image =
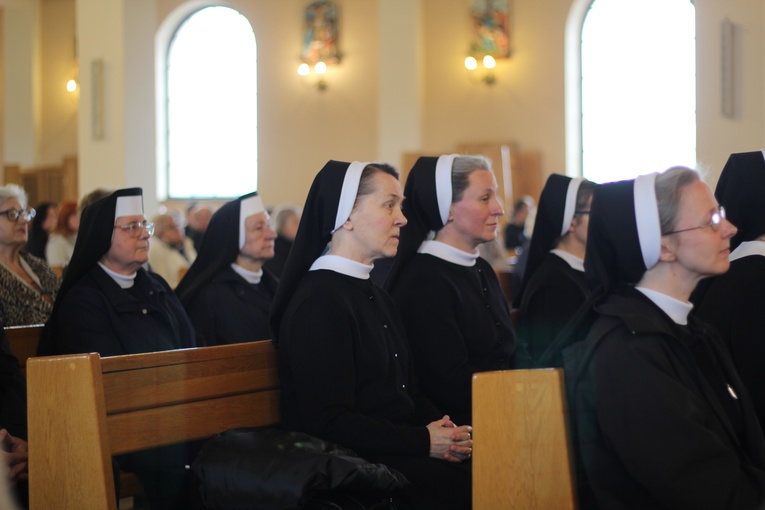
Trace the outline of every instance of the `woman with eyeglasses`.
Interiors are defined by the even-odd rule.
[[[584,339],[563,351],[573,437],[580,468],[580,508],[681,509],[765,509],[765,443],[749,393],[716,331],[690,314],[692,307],[688,297],[702,278],[727,272],[730,241],[737,229],[726,220],[708,186],[691,169],[676,167],[661,174],[643,175],[634,180],[603,184],[594,191],[586,255],[586,277],[594,283],[592,294],[574,322],[589,330]]]
[[[584,259],[590,207],[595,184],[585,179],[552,174],[548,179],[541,194],[526,266],[520,289],[514,299],[514,306],[519,309],[518,322],[518,341],[525,346],[533,366],[556,364],[551,358],[559,358],[559,353],[546,353],[553,340],[567,322],[584,302],[589,292],[584,272]]]
[[[738,227],[738,233],[731,238],[730,270],[725,274],[707,280],[698,287],[692,296],[696,315],[716,328],[728,347],[741,377],[752,396],[761,426],[765,427],[765,373],[762,368],[765,358],[765,333],[762,328],[762,315],[765,308],[765,201],[762,196],[765,189],[765,158],[762,151],[731,154],[721,174],[715,192],[716,198],[725,209],[728,219]]]
[[[22,251],[27,242],[30,222],[35,216],[35,210],[28,207],[27,195],[21,187],[11,184],[0,187],[0,290],[0,322],[5,326],[13,326],[45,323],[50,315],[61,281],[43,260]]]

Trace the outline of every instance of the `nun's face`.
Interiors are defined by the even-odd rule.
[[[144,215],[130,215],[117,218],[110,247],[103,260],[104,265],[119,274],[132,274],[148,261],[149,241],[150,236],[146,228],[136,229],[132,231],[119,228],[133,223],[140,223],[145,221]]]
[[[718,205],[709,187],[701,181],[697,181],[681,189],[677,218],[673,230],[677,233],[666,235],[662,238],[662,252],[668,251],[677,263],[677,271],[691,281],[695,281],[704,276],[722,274],[729,269],[730,239],[736,232],[735,226],[723,218],[717,228],[713,228],[711,221],[712,215],[718,213]]]
[[[249,216],[245,220],[245,240],[244,245],[240,251],[241,255],[250,260],[263,263],[274,256],[274,241],[276,237],[276,233],[270,228],[268,215],[264,212],[262,212]]]
[[[343,228],[350,233],[350,242],[346,245],[351,250],[345,254],[353,260],[366,264],[372,264],[374,260],[395,256],[398,249],[400,230],[408,222],[400,209],[404,198],[401,186],[398,180],[390,174],[379,171],[370,176],[373,192],[357,198],[357,202]]]
[[[492,241],[497,237],[498,218],[505,214],[497,196],[498,187],[494,174],[487,170],[479,170],[471,173],[468,178],[469,184],[461,199],[451,205],[448,223],[442,230],[447,237],[438,236],[437,239],[442,240],[464,251],[473,252],[480,244]]]

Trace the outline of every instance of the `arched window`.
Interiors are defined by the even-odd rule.
[[[695,30],[695,10],[691,0],[589,0],[589,9],[585,11],[579,39],[580,51],[579,84],[581,88],[579,118],[579,154],[582,174],[593,181],[604,182],[625,179],[679,165],[694,167],[696,163]]]
[[[172,198],[223,198],[235,196],[257,189],[257,56],[255,36],[248,20],[237,11],[226,7],[213,6],[201,9],[189,16],[176,30],[169,45],[166,72],[166,141],[166,194]]]

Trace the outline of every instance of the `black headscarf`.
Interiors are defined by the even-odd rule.
[[[720,205],[724,207],[726,211],[727,219],[738,228],[738,232],[730,240],[731,252],[743,242],[752,241],[765,233],[765,200],[762,195],[765,190],[765,158],[762,151],[731,154],[723,169],[715,191],[715,196]]]
[[[210,221],[204,240],[195,260],[177,287],[175,291],[185,308],[188,309],[199,290],[223,270],[236,260],[241,248],[240,243],[240,213],[242,201],[258,195],[256,191],[242,196],[225,204],[215,212]]]
[[[42,354],[48,354],[53,352],[53,333],[56,329],[56,323],[60,304],[68,292],[81,278],[85,276],[110,249],[114,230],[117,201],[119,197],[142,197],[142,188],[128,188],[118,190],[109,195],[90,204],[83,211],[73,253],[64,275],[51,315],[45,327],[38,352]]]
[[[514,299],[514,307],[519,308],[526,285],[549,251],[555,248],[555,241],[561,237],[573,218],[578,188],[583,179],[576,179],[558,174],[551,174],[548,178],[540,196],[534,228],[529,247],[529,251],[521,285]],[[569,188],[573,190],[569,194]]]
[[[294,243],[286,262],[271,309],[270,320],[273,342],[277,345],[282,317],[295,291],[315,260],[323,253],[332,236],[336,224],[344,180],[351,163],[330,160],[320,171],[314,180],[307,197]]]
[[[440,163],[445,173],[448,169],[448,177],[449,197],[442,197],[442,203],[447,199],[451,203],[451,168],[455,155],[436,157],[420,157],[412,168],[408,175],[404,193],[406,198],[403,204],[403,213],[409,223],[401,230],[398,249],[392,268],[385,282],[385,288],[389,290],[393,288],[402,271],[415,255],[420,246],[431,231],[437,232],[446,225],[442,215],[443,207],[439,207],[439,200],[436,175]],[[444,185],[448,182],[443,175]]]

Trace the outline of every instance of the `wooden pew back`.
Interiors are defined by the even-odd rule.
[[[42,333],[45,324],[34,324],[36,325],[16,326],[3,328],[8,338],[11,350],[18,359],[22,372],[26,375],[26,368],[27,360],[31,357],[36,356]]]
[[[102,358],[96,353],[34,358],[28,364],[30,471],[30,509],[116,508],[111,456],[164,445],[204,438],[233,427],[274,425],[279,423],[279,393],[275,351],[270,341]]]
[[[569,434],[563,369],[538,369],[534,370],[514,370],[476,373],[473,377],[473,508],[485,510],[499,509],[540,510],[546,509],[573,510],[577,508]]]

